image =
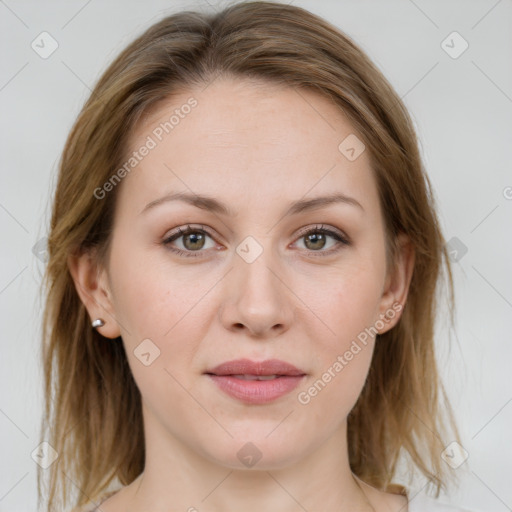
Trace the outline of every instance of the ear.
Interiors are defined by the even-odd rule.
[[[77,292],[82,302],[86,308],[92,321],[97,318],[101,318],[105,321],[105,325],[96,329],[107,338],[117,338],[121,334],[120,329],[115,317],[111,294],[106,270],[100,267],[98,264],[95,250],[88,250],[78,253],[70,254],[67,261]]]
[[[414,247],[409,239],[405,234],[402,233],[397,236],[397,249],[395,262],[391,264],[387,274],[379,308],[379,323],[384,323],[384,327],[378,330],[380,335],[389,330],[397,324],[400,318],[406,302],[414,267],[415,257]]]

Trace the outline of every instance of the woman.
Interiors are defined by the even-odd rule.
[[[178,13],[156,23],[122,52],[99,80],[70,134],[62,158],[51,223],[45,321],[46,414],[43,435],[59,456],[49,469],[48,510],[73,504],[76,510],[124,511],[221,510],[423,511],[425,506],[404,487],[393,483],[402,451],[408,455],[410,476],[420,473],[439,495],[454,472],[441,455],[460,438],[437,373],[433,339],[437,289],[444,270],[451,291],[451,273],[427,177],[423,169],[411,120],[399,97],[365,54],[341,31],[301,8],[266,1],[235,4],[218,14]]]

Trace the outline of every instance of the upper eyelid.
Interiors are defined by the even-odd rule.
[[[348,241],[349,241],[349,237],[343,231],[338,228],[332,227],[328,225],[322,224],[317,224],[312,226],[301,228],[298,233],[298,237],[304,236],[311,232],[319,231],[323,231],[330,232]]]

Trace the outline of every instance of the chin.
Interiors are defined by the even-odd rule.
[[[203,450],[208,459],[217,464],[233,470],[240,470],[265,471],[282,469],[295,463],[306,455],[296,447],[303,447],[307,445],[304,439],[295,438],[290,435],[285,436],[274,433],[268,435],[269,429],[254,429],[253,433],[249,428],[247,435],[230,437],[226,435],[224,440],[205,440],[206,445],[203,445]]]

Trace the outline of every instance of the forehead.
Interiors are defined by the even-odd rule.
[[[155,199],[155,194],[173,190],[208,194],[240,201],[240,205],[247,204],[248,198],[268,198],[270,193],[277,199],[288,195],[291,199],[338,190],[373,200],[377,194],[367,151],[363,151],[356,159],[347,158],[346,147],[359,139],[353,128],[339,107],[331,100],[312,91],[246,80],[218,79],[211,84],[183,91],[162,102],[147,115],[134,131],[129,142],[130,152],[137,151],[145,145],[151,148],[124,181],[123,186],[131,196],[137,196],[141,203]]]

